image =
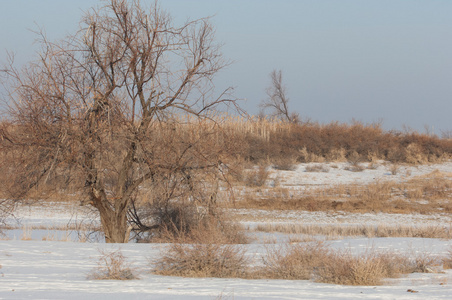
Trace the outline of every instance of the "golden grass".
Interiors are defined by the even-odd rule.
[[[247,265],[247,261],[244,248],[236,245],[225,245],[209,243],[207,244],[192,244],[194,245],[176,243],[171,245],[163,251],[161,257],[154,261],[154,273],[161,275],[172,276],[195,277],[245,277]]]
[[[99,250],[100,256],[97,263],[97,267],[93,268],[89,274],[88,274],[87,278],[93,280],[126,280],[139,279],[134,273],[129,263],[127,263],[126,259],[120,250],[112,251],[110,252],[102,250]]]
[[[449,249],[447,254],[443,259],[443,268],[446,269],[452,269],[452,247],[450,248]]]
[[[251,265],[245,254],[245,250],[242,246],[215,244],[173,244],[161,252],[161,256],[153,261],[153,272],[159,275],[193,277],[212,277],[225,278],[229,277],[251,279],[313,280],[319,282],[346,285],[382,285],[386,278],[396,278],[408,273],[419,272],[429,273],[442,271],[438,266],[439,258],[428,253],[422,253],[414,255],[403,254],[388,250],[369,249],[359,254],[354,254],[348,249],[333,249],[320,240],[302,243],[268,246],[267,251],[262,257],[262,265]]]
[[[287,188],[270,188],[264,193],[257,193],[253,190],[245,190],[241,199],[234,204],[236,208],[276,210],[336,211],[355,212],[359,213],[368,212],[402,213],[419,213],[423,214],[434,213],[452,213],[452,181],[450,175],[436,171],[427,175],[411,178],[405,182],[377,181],[366,185],[358,184],[345,184],[315,188],[308,188],[301,192]]]
[[[322,225],[306,224],[282,224],[269,223],[265,224],[258,224],[254,229],[255,231],[264,232],[277,232],[289,234],[299,234],[311,236],[321,235],[331,239],[343,237],[365,237],[369,238],[380,237],[408,237],[431,238],[452,239],[452,225],[438,226],[420,226],[398,225],[389,225],[385,224],[377,225],[352,225],[328,224]]]

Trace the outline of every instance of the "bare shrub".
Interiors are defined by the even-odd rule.
[[[405,150],[406,152],[405,157],[406,155],[406,162],[412,164],[421,164],[429,162],[428,154],[424,153],[422,148],[416,143],[412,143],[407,146]]]
[[[381,285],[385,278],[397,277],[410,271],[410,262],[408,258],[391,252],[380,253],[374,250],[370,250],[365,253],[358,255],[353,255],[347,250],[335,252],[329,256],[329,261],[316,269],[315,276],[316,281],[328,283],[351,285]]]
[[[306,280],[310,279],[315,269],[327,262],[330,254],[330,251],[323,242],[317,241],[315,242],[283,246],[278,248],[268,249],[267,254],[263,259],[264,266],[262,270],[258,271],[263,277],[268,278]]]
[[[448,251],[448,253],[443,259],[443,268],[446,269],[452,269],[452,249],[451,247]]]
[[[150,218],[154,220],[155,227],[151,228],[148,232],[139,236],[138,240],[141,242],[163,242],[186,243],[209,243],[213,242],[222,243],[234,243],[238,244],[247,243],[247,239],[240,226],[228,218],[225,212],[221,210],[212,208],[208,209],[204,207],[197,207],[189,203],[168,203],[165,207],[157,206],[150,206],[147,211],[147,217],[141,216],[142,220]]]
[[[261,165],[256,168],[253,169],[246,172],[245,177],[245,184],[250,187],[259,187],[264,186],[268,178],[269,174],[265,166]]]
[[[321,162],[325,161],[324,157],[312,152],[309,152],[306,147],[303,147],[303,148],[299,150],[299,155],[298,160],[301,162],[307,163],[314,162]]]
[[[400,167],[398,164],[395,163],[391,165],[389,169],[392,175],[397,175],[399,171]]]
[[[317,269],[316,276],[316,280],[320,282],[337,284],[352,285],[379,285],[384,277],[384,272],[383,267],[379,262],[375,261],[370,257],[354,257],[349,253],[336,253],[330,257],[330,262]]]
[[[388,251],[386,252],[381,252],[371,249],[362,254],[354,255],[348,250],[333,250],[320,241],[309,242],[293,245],[286,245],[282,247],[268,250],[266,255],[263,259],[264,266],[256,270],[255,277],[262,278],[306,280],[313,279],[319,282],[349,285],[378,285],[382,284],[385,278],[395,278],[400,276],[400,275],[413,272],[413,262],[409,257]]]
[[[315,165],[310,165],[306,166],[306,172],[321,172],[328,173],[330,171],[329,167],[323,164],[313,164]]]
[[[97,263],[97,267],[96,267],[88,274],[87,278],[93,280],[127,280],[138,279],[130,267],[130,264],[127,263],[125,258],[120,250],[109,252],[105,250],[99,250],[101,255]]]
[[[282,157],[274,160],[273,163],[273,168],[277,169],[278,170],[292,171],[296,169],[296,158],[289,156],[285,157]]]
[[[325,157],[327,161],[340,162],[346,161],[346,150],[343,148],[337,148],[339,149],[334,148],[329,151],[329,152]]]
[[[31,226],[25,225],[24,225],[22,229],[22,233],[21,240],[28,241],[32,240],[32,232],[33,228]]]
[[[440,264],[439,259],[436,257],[427,252],[419,252],[421,253],[416,253],[412,259],[412,268],[411,272],[414,273],[437,273],[438,271],[438,267]]]
[[[373,161],[372,161],[368,164],[367,169],[374,170],[378,169],[379,165],[379,164]]]
[[[176,243],[171,245],[161,253],[161,257],[154,261],[154,272],[161,275],[172,276],[197,277],[217,277],[221,278],[230,277],[244,277],[247,269],[247,260],[245,256],[245,250],[239,246],[235,245],[227,245],[208,243],[210,244],[184,244]]]
[[[362,172],[365,168],[361,163],[363,160],[363,158],[355,151],[348,156],[348,160],[349,166],[345,167],[345,170],[348,170],[354,172]]]
[[[379,237],[407,237],[430,238],[435,238],[448,239],[452,238],[452,226],[421,226],[399,225],[392,225],[382,224],[377,226],[360,224],[356,225],[335,225],[331,224],[327,225],[301,224],[283,224],[267,223],[265,224],[258,224],[254,229],[255,231],[268,232],[279,232],[289,234],[302,234],[310,236],[322,235],[329,238],[348,237],[366,237],[370,238]]]

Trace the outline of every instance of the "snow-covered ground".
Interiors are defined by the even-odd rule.
[[[327,168],[328,172],[306,172],[306,168],[310,166],[319,165],[318,163],[299,164],[294,171],[290,171],[272,170],[270,176],[272,179],[276,179],[278,185],[283,187],[302,188],[316,186],[332,186],[340,184],[366,184],[378,181],[395,181],[397,182],[404,181],[417,176],[424,176],[433,172],[437,171],[445,174],[452,179],[452,161],[439,164],[417,165],[402,165],[396,166],[396,170],[395,174],[392,173],[394,165],[388,163],[382,162],[375,164],[373,168],[368,168],[369,163],[362,163],[363,171],[359,172],[353,172],[345,169],[350,165],[347,163],[330,163],[320,164]]]
[[[311,281],[223,279],[209,278],[184,278],[159,276],[148,273],[151,268],[149,261],[158,256],[160,250],[167,246],[160,244],[128,244],[119,246],[108,244],[43,241],[30,241],[9,240],[0,242],[0,261],[3,267],[0,271],[0,299],[175,299],[451,299],[452,291],[452,270],[447,271],[443,274],[412,274],[407,277],[389,280],[386,285],[358,287],[316,283]],[[431,254],[443,254],[452,242],[433,239],[394,238],[382,239],[358,239],[331,241],[331,247],[343,247],[362,252],[366,247],[399,249],[401,251],[427,251]],[[127,281],[88,280],[87,275],[96,264],[100,249],[113,250],[120,249],[126,258],[139,273],[140,279]],[[247,255],[259,257],[264,248],[260,245],[251,245]],[[419,293],[411,293],[406,290],[414,290]]]
[[[65,239],[52,231],[61,233],[65,226],[71,230],[81,224],[93,225],[87,219],[92,219],[91,212],[82,207],[61,203],[50,203],[45,205],[20,206],[15,213],[16,219],[8,219],[9,223],[19,228],[6,232],[7,238],[0,241],[0,299],[281,299],[452,299],[452,270],[447,270],[443,273],[413,274],[397,279],[387,280],[384,286],[346,286],[316,283],[312,281],[258,280],[204,278],[200,279],[158,276],[149,272],[152,268],[151,261],[159,256],[160,251],[165,251],[166,244],[134,244],[116,245],[101,243],[80,243],[72,234]],[[405,225],[452,225],[452,217],[447,214],[423,215],[387,214],[363,214],[289,211],[281,212],[250,210],[235,210],[244,224],[252,227],[259,223],[342,224],[361,224],[376,225],[380,224]],[[382,165],[376,169],[367,169],[362,172],[352,172],[344,170],[345,164],[334,164],[328,173],[317,173],[305,172],[306,165],[299,165],[295,171],[272,171],[271,178],[278,178],[280,186],[301,188],[312,185],[351,183],[365,184],[377,180],[404,180],[417,176],[426,175],[436,170],[446,174],[452,174],[452,162],[438,165],[402,166],[396,175],[392,175],[388,166]],[[452,240],[409,238],[349,238],[328,241],[329,247],[345,249],[357,254],[368,249],[388,249],[407,254],[424,253],[439,257],[445,255],[452,247]],[[139,280],[122,281],[88,280],[87,275],[96,264],[101,250],[117,250],[121,251],[139,275]],[[258,263],[268,246],[258,240],[246,246],[248,256]],[[23,235],[22,228],[30,231],[31,240],[20,240]],[[416,293],[406,292],[413,289]]]

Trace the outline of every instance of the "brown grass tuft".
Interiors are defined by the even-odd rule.
[[[451,247],[448,251],[448,253],[443,259],[443,268],[446,269],[452,269],[452,249]]]
[[[396,277],[400,275],[400,271],[405,268],[398,265],[399,263],[406,264],[408,260],[401,259],[399,256],[386,254],[379,254],[373,251],[359,255],[353,255],[348,251],[339,251],[329,256],[328,262],[319,267],[316,271],[315,276],[316,280],[320,282],[347,285],[381,285],[384,279],[390,277]]]
[[[221,278],[230,277],[246,277],[247,261],[245,255],[245,250],[239,246],[234,245],[208,244],[192,244],[194,245],[176,243],[171,245],[163,251],[162,256],[154,262],[155,267],[154,271],[156,274],[168,276],[199,277],[217,277]]]
[[[423,263],[418,264],[417,255],[414,260],[407,256],[388,251],[382,252],[372,249],[357,255],[352,254],[350,250],[333,250],[327,247],[322,241],[311,242],[285,246],[268,250],[267,256],[263,258],[263,267],[257,269],[253,275],[257,278],[288,279],[297,280],[304,280],[313,279],[318,282],[347,285],[381,285],[385,278],[396,278],[404,274],[415,272],[424,272],[429,269],[434,258],[427,254],[424,255],[425,269],[418,268],[418,265],[424,265]]]
[[[267,256],[263,258],[264,266],[257,274],[261,273],[264,278],[271,278],[295,280],[307,280],[311,279],[314,270],[325,262],[328,258],[330,254],[330,251],[323,242],[317,241],[315,242],[283,246],[281,247],[267,250]]]
[[[380,237],[408,237],[431,238],[452,239],[452,226],[430,226],[426,225],[422,226],[394,225],[381,224],[377,226],[373,225],[346,225],[348,226],[329,224],[280,224],[268,223],[257,225],[254,230],[264,232],[279,232],[289,234],[301,234],[310,236],[321,235],[334,239],[341,237],[365,237],[369,238]]]
[[[104,250],[99,250],[101,255],[97,263],[97,267],[95,267],[87,277],[88,279],[95,280],[126,280],[139,279],[133,272],[126,260],[121,251],[119,250],[108,252]]]
[[[282,193],[280,188],[269,189],[264,192],[260,192],[245,190],[242,200],[235,202],[236,208],[254,208],[272,210],[338,211],[353,212],[357,213],[368,212],[403,213],[415,213],[426,214],[439,212],[444,213],[452,212],[452,182],[450,174],[434,172],[420,177],[410,177],[408,181],[398,182],[379,180],[364,185],[356,184],[350,184],[319,187],[308,187],[301,192],[294,189]]]
[[[330,171],[329,167],[323,164],[312,164],[314,165],[310,165],[306,166],[306,172],[319,172],[328,173]]]

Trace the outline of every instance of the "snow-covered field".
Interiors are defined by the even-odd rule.
[[[384,286],[346,286],[316,283],[311,281],[267,280],[255,280],[204,278],[200,279],[158,276],[149,272],[152,268],[151,261],[159,256],[160,251],[165,251],[167,244],[134,244],[116,245],[92,242],[79,243],[73,232],[64,238],[61,229],[65,227],[71,228],[86,221],[86,217],[90,212],[82,207],[59,203],[19,207],[15,214],[17,219],[10,219],[9,223],[19,229],[5,231],[7,237],[0,241],[0,299],[452,299],[452,270],[436,273],[411,274],[405,277],[387,280]],[[235,212],[246,226],[252,227],[259,223],[278,222],[308,224],[362,224],[444,225],[450,225],[452,221],[451,215],[441,213],[429,215],[362,214],[288,211],[284,212],[273,212],[253,210],[240,210]],[[368,183],[374,180],[405,180],[410,177],[428,174],[435,170],[448,174],[452,174],[452,162],[439,165],[401,167],[397,175],[389,173],[389,166],[381,166],[376,169],[357,173],[344,170],[343,165],[337,164],[327,173],[315,173],[305,172],[306,165],[301,165],[294,171],[272,171],[272,178],[278,177],[279,185],[301,189],[305,186],[346,183]],[[412,238],[347,238],[327,241],[332,248],[348,249],[354,253],[359,253],[368,249],[388,249],[407,254],[425,253],[429,255],[441,257],[452,248],[452,240]],[[96,265],[101,250],[117,250],[121,251],[138,274],[141,279],[125,281],[89,280],[86,276]],[[262,243],[262,239],[257,239],[247,246],[247,254],[252,260],[259,262],[267,246]],[[30,231],[31,240],[23,240],[22,228]]]

